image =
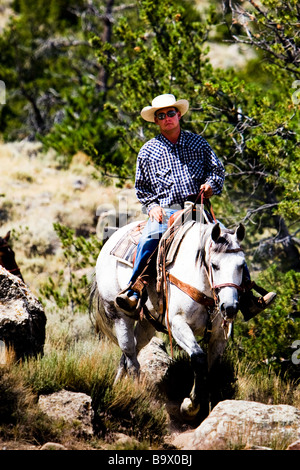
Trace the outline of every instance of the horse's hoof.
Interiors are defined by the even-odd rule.
[[[200,410],[200,405],[194,406],[191,399],[189,398],[185,398],[182,403],[180,409],[181,415],[186,419],[190,419],[190,420],[194,419],[199,412]]]

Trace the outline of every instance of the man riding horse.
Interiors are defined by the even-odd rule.
[[[192,194],[196,195],[201,191],[206,199],[221,193],[223,187],[225,175],[224,167],[207,142],[202,136],[182,130],[180,124],[181,117],[188,111],[189,105],[188,100],[182,99],[177,101],[172,94],[163,94],[154,99],[151,106],[144,107],[141,112],[142,118],[159,126],[160,134],[143,145],[138,155],[137,161],[135,186],[137,198],[146,209],[149,217],[138,244],[134,267],[128,288],[117,296],[114,303],[128,315],[134,315],[143,292],[140,286],[145,284],[139,282],[140,276],[147,264],[149,258],[158,245],[160,239],[168,227],[168,222],[172,214],[182,209],[187,198]],[[244,316],[245,320],[248,320],[269,306],[276,296],[274,292],[268,293],[254,284],[256,290],[262,295],[258,298],[254,296],[250,288],[240,296],[240,309]],[[247,266],[244,267],[243,284],[250,287],[251,283],[250,276]]]

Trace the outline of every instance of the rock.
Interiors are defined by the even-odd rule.
[[[180,449],[184,449],[188,450],[193,448],[194,430],[192,431],[188,430],[188,431],[177,433],[173,435],[172,439],[172,443],[176,448]]]
[[[141,376],[156,388],[162,392],[164,389],[164,382],[168,373],[168,369],[172,361],[172,360],[166,351],[163,341],[159,338],[155,336],[151,340],[140,352],[138,355],[138,360],[140,364],[141,368]]]
[[[288,446],[287,450],[300,450],[300,439],[299,439]]]
[[[268,447],[255,445],[249,445],[251,446],[247,446],[243,449],[246,450],[265,450],[263,451],[267,450],[271,451],[272,449]]]
[[[21,359],[27,356],[35,356],[43,353],[45,339],[46,317],[42,305],[25,284],[16,276],[10,273],[0,265],[0,340],[4,341],[7,350],[12,350],[16,360]]]
[[[136,447],[139,443],[139,441],[134,438],[123,433],[114,433],[112,437],[114,444],[124,446],[129,445],[127,446],[132,446],[136,445]]]
[[[67,448],[61,444],[52,442],[48,442],[42,446],[40,450],[67,450]]]
[[[81,179],[76,179],[73,183],[73,189],[77,191],[83,191],[86,187],[86,182]]]
[[[193,433],[189,433],[185,436],[185,440],[181,435],[177,440],[177,445],[183,450],[223,450],[252,448],[270,446],[277,443],[281,445],[288,441],[299,439],[300,433],[300,410],[292,406],[286,405],[268,405],[254,402],[239,400],[226,400],[217,404],[210,414]]]
[[[40,395],[38,403],[43,412],[49,416],[56,419],[62,419],[74,426],[77,435],[93,435],[92,419],[93,417],[93,412],[91,403],[92,401],[91,397],[83,393],[75,392],[71,392],[66,390],[62,390],[58,392],[48,395]]]

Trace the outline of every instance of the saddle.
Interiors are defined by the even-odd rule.
[[[130,289],[136,290],[141,296],[145,291],[145,287],[149,284],[150,280],[156,280],[156,292],[162,299],[164,296],[163,289],[164,281],[163,276],[166,267],[174,262],[181,243],[189,229],[193,226],[198,217],[199,211],[199,207],[191,203],[185,208],[174,213],[169,219],[168,228],[162,237],[156,250],[151,254],[143,271]],[[119,262],[133,267],[138,243],[147,221],[143,221],[133,228],[126,232],[116,245],[111,251],[110,254],[118,258]],[[208,223],[212,222],[211,214],[205,213],[205,221]]]
[[[173,261],[178,249],[179,245],[190,225],[183,223],[185,210],[179,210],[170,217],[167,230],[162,237],[159,244],[160,248],[153,253],[153,256],[160,252],[160,256],[158,259],[157,268],[162,263],[158,260],[163,256],[164,250],[160,247],[165,246],[165,254],[168,256],[166,265],[168,265]],[[136,226],[127,231],[111,251],[110,254],[116,257],[118,261],[132,267],[134,266],[137,247],[138,244],[147,221],[142,221]]]

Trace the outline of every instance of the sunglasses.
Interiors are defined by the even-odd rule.
[[[163,120],[167,117],[166,116],[170,117],[174,117],[177,113],[177,111],[173,110],[171,110],[166,113],[161,112],[161,113],[156,114],[156,116],[159,120]]]

